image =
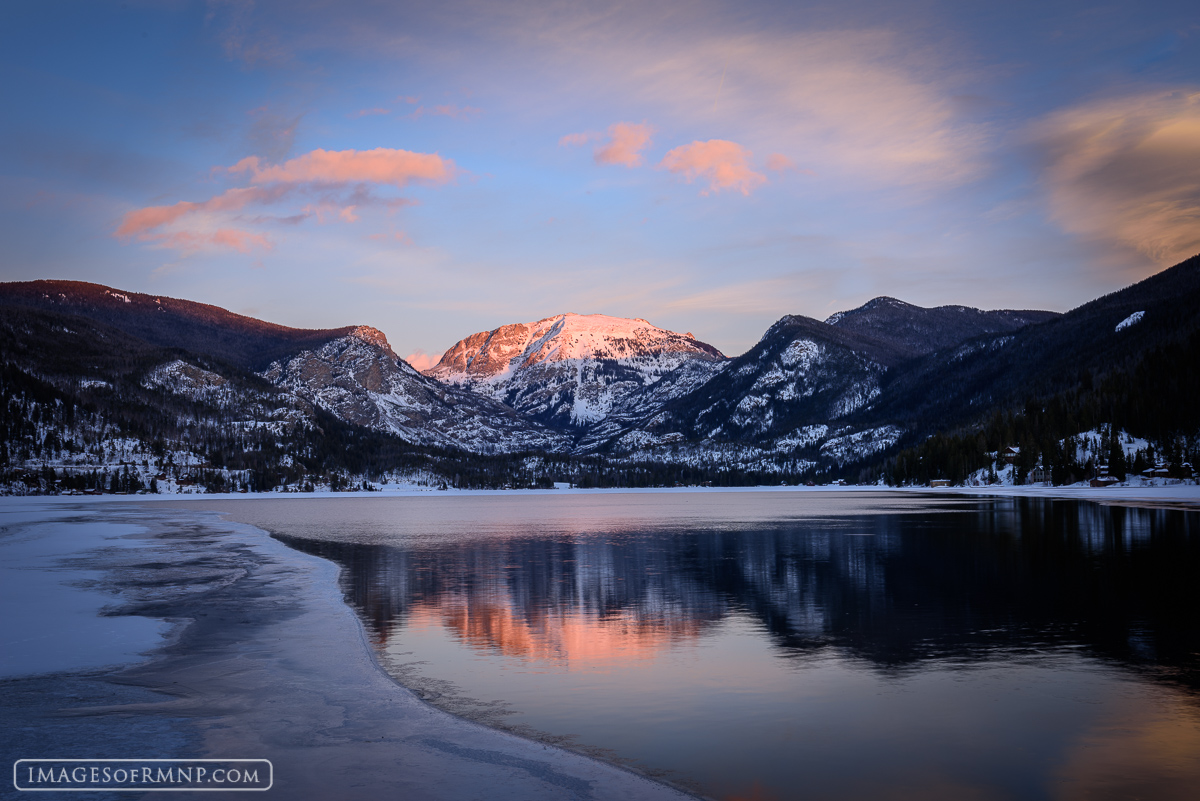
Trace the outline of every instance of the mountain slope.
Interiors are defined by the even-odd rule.
[[[396,435],[411,443],[460,448],[476,452],[508,452],[526,450],[558,450],[564,448],[566,438],[496,402],[424,376],[393,352],[382,332],[362,325],[314,350],[307,350],[271,365],[261,374],[272,383],[334,414],[341,420]]]
[[[1001,310],[987,311],[965,306],[920,307],[882,295],[855,309],[836,313],[824,321],[840,329],[888,342],[908,356],[919,356],[952,346],[981,335],[1011,332],[1033,323],[1044,322],[1059,316],[1056,312],[1029,310]]]
[[[687,335],[664,330],[643,320],[594,315],[562,314],[532,323],[508,325],[473,335],[455,344],[426,375],[447,383],[464,386],[481,395],[497,400],[542,422],[563,427],[585,428],[637,405],[637,399],[655,385],[667,386],[682,378],[687,389],[697,384],[696,373],[714,370],[726,359],[718,350]],[[678,372],[686,364],[691,369]]]
[[[1036,398],[1098,386],[1108,375],[1136,372],[1141,361],[1157,350],[1179,346],[1200,333],[1200,255],[1117,292],[1104,296],[1048,321],[1036,323],[1009,334],[983,336],[918,359],[885,387],[885,395],[872,411],[874,420],[908,420],[915,431],[930,432],[974,421],[993,408],[1011,407]],[[1179,370],[1196,371],[1196,363],[1178,364]]]
[[[893,443],[900,433],[890,429],[865,435],[838,423],[856,410],[873,402],[880,392],[881,381],[889,368],[904,361],[904,350],[874,337],[864,336],[802,316],[786,316],[771,327],[751,350],[729,362],[726,368],[686,396],[669,400],[661,410],[614,437],[608,445],[610,453],[636,453],[641,458],[669,458],[676,453],[689,460],[704,457],[698,452],[707,449],[723,452],[723,458],[770,471],[772,465],[815,465],[823,448],[831,442],[840,460],[847,436],[857,433],[860,450],[878,450]]]
[[[0,334],[7,356],[32,373],[51,377],[62,387],[88,379],[135,393],[134,386],[152,386],[195,401],[220,396],[250,425],[281,419],[266,407],[286,409],[286,420],[313,419],[313,407],[324,409],[343,422],[395,435],[412,444],[463,449],[480,453],[563,448],[562,436],[498,403],[424,377],[394,353],[381,332],[365,326],[326,330],[293,329],[238,315],[217,307],[76,282],[37,281],[0,285],[0,302],[6,324]],[[197,383],[198,371],[213,376]],[[228,385],[215,395],[211,387]]]
[[[348,334],[353,327],[327,330],[291,328],[236,314],[219,307],[166,297],[122,291],[100,285],[76,281],[40,280],[28,282],[0,283],[0,307],[24,307],[64,313],[85,318],[117,329],[153,345],[178,348],[207,355],[245,369],[262,370],[273,361]]]

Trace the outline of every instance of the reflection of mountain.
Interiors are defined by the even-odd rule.
[[[1038,655],[1062,646],[1082,646],[1098,656],[1128,664],[1171,668],[1176,679],[1200,687],[1200,634],[1194,625],[1195,576],[1200,574],[1200,518],[1194,513],[1123,508],[1028,499],[990,501],[970,510],[790,521],[773,527],[692,533],[606,532],[459,544],[413,550],[285,538],[290,545],[341,563],[347,596],[380,641],[397,627],[435,620],[471,645],[527,659],[636,658],[676,640],[695,637],[732,612],[741,611],[760,621],[783,656],[802,656],[831,646],[890,670],[930,659],[984,660],[996,652]]]

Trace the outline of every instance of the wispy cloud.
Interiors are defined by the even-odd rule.
[[[264,235],[244,230],[228,228],[221,228],[211,232],[183,231],[170,232],[153,237],[152,241],[161,246],[188,252],[200,250],[210,246],[231,249],[241,253],[248,253],[255,249],[269,250],[273,249],[273,243]]]
[[[244,187],[231,189],[206,201],[200,202],[183,201],[167,206],[153,206],[127,212],[115,233],[119,237],[131,237],[171,223],[187,215],[208,211],[237,211],[251,204],[265,204],[279,199],[287,191],[287,187],[278,187],[269,189],[260,187]]]
[[[371,186],[390,186],[400,190],[416,182],[436,185],[448,182],[456,175],[455,163],[439,155],[384,148],[366,151],[330,151],[318,149],[279,164],[266,164],[257,156],[248,157],[218,172],[247,176],[250,186],[232,188],[205,201],[182,201],[169,205],[144,207],[127,212],[113,235],[121,239],[132,239],[190,251],[213,245],[243,252],[256,247],[267,249],[272,245],[266,235],[220,226],[249,206],[277,203],[294,195],[317,196],[317,200],[302,207],[300,213],[272,220],[291,223],[313,216],[320,222],[332,217],[347,223],[358,222],[361,206],[380,205],[396,208],[412,202],[403,198],[379,198],[372,193]],[[245,222],[261,221],[267,218],[257,217]]]
[[[981,129],[958,118],[943,75],[904,50],[904,43],[884,29],[711,36],[688,48],[674,48],[660,55],[642,54],[645,83],[640,93],[668,106],[680,117],[700,121],[711,117],[712,95],[721,79],[723,64],[728,63],[721,95],[720,125],[752,142],[803,150],[809,160],[880,182],[898,184],[963,182],[980,172]]]
[[[1053,114],[1036,129],[1036,140],[1046,158],[1045,177],[1054,219],[1067,231],[1092,239],[1119,243],[1141,252],[1160,265],[1167,265],[1200,253],[1200,90],[1162,91],[1085,104]]]
[[[684,176],[689,183],[698,178],[706,179],[709,187],[700,193],[705,195],[728,189],[734,189],[746,195],[767,181],[765,176],[751,169],[749,163],[752,154],[738,143],[724,140],[713,139],[704,142],[698,141],[672,149],[663,158],[660,167]]]

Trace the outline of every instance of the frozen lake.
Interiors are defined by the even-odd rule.
[[[204,505],[273,532],[289,546],[339,563],[343,589],[388,670],[431,702],[458,714],[595,753],[720,799],[1192,798],[1200,780],[1200,639],[1195,614],[1200,563],[1200,513],[1036,498],[941,497],[890,493],[757,493],[749,492],[253,500]]]

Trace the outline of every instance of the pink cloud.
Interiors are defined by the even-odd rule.
[[[232,219],[247,222],[297,222],[313,215],[321,222],[334,216],[350,224],[359,221],[359,207],[379,205],[394,209],[414,202],[403,198],[381,198],[373,195],[370,184],[390,185],[400,189],[414,182],[438,184],[451,180],[457,172],[453,162],[438,155],[384,148],[362,151],[329,151],[318,149],[279,164],[266,164],[259,156],[250,156],[219,172],[247,177],[251,185],[232,188],[203,202],[183,201],[168,205],[146,207],[127,212],[114,233],[118,238],[131,238],[191,252],[208,246],[225,247],[244,253],[254,249],[270,250],[274,244],[264,235],[222,225]],[[297,192],[316,196],[316,201],[305,206],[300,215],[279,218],[239,216],[235,214],[250,205],[274,203]]]
[[[158,206],[148,207],[127,212],[115,233],[116,237],[127,237],[147,231],[172,222],[185,215],[199,208],[201,204],[186,201],[182,201],[170,206]]]
[[[596,149],[594,156],[596,162],[604,164],[619,164],[630,168],[640,166],[643,162],[640,151],[650,144],[653,128],[645,123],[640,124],[620,122],[608,127],[609,142]]]
[[[118,237],[127,237],[139,234],[171,223],[186,215],[202,211],[234,211],[239,210],[252,203],[263,203],[278,199],[287,189],[266,189],[258,187],[232,188],[222,194],[203,202],[182,201],[169,206],[156,206],[139,209],[126,213],[120,225],[114,234]]]
[[[584,133],[569,133],[560,138],[559,142],[559,146],[582,146],[596,136],[594,134]]]
[[[698,178],[705,178],[710,186],[700,194],[705,195],[727,189],[736,189],[744,195],[748,195],[767,180],[765,176],[752,170],[748,163],[751,153],[739,144],[725,140],[712,139],[705,142],[698,141],[674,148],[665,155],[659,166],[677,174],[683,174],[689,183]]]
[[[421,350],[418,350],[405,357],[405,361],[409,363],[413,368],[419,371],[423,371],[431,368],[439,362],[442,354],[428,354]]]
[[[368,151],[347,150],[333,151],[317,149],[279,165],[262,166],[258,157],[253,156],[243,159],[228,169],[230,173],[249,172],[254,183],[302,183],[335,184],[362,182],[388,184],[401,188],[414,181],[444,183],[455,175],[456,168],[453,162],[438,155],[386,148],[376,148]]]
[[[163,247],[167,247],[187,252],[195,252],[210,246],[229,248],[242,253],[247,253],[256,248],[269,251],[273,248],[273,243],[264,235],[238,229],[222,228],[212,232],[178,231],[161,234],[147,234],[140,237],[143,241],[151,241]]]

